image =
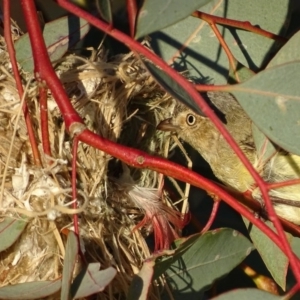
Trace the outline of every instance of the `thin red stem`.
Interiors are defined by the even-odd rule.
[[[273,183],[269,183],[267,187],[268,187],[269,190],[274,189],[280,188],[282,187],[300,184],[300,179],[295,179],[293,180],[289,180],[282,182]]]
[[[220,32],[215,23],[209,23],[210,26],[214,32],[220,43],[226,54],[229,61],[229,63],[233,72],[235,75],[237,82],[240,82],[236,69],[235,59],[228,46],[224,40]]]
[[[127,5],[127,9],[128,17],[130,32],[130,36],[133,38],[135,34],[135,27],[137,15],[137,5],[136,0],[128,0],[126,1]]]
[[[15,80],[20,99],[23,97],[24,92],[19,72],[16,59],[15,52],[11,35],[10,7],[11,0],[3,0],[3,8],[4,30],[4,35],[7,48]],[[35,165],[41,165],[40,157],[35,136],[26,101],[25,100],[22,108],[28,133],[33,155]]]
[[[211,214],[210,213],[210,217],[204,228],[202,229],[201,234],[202,234],[208,231],[212,225],[212,224],[214,221],[218,211],[220,204],[221,200],[214,200],[214,202]]]
[[[81,119],[75,110],[72,106],[60,81],[53,69],[48,54],[42,34],[38,19],[37,17],[36,10],[33,0],[21,0],[22,7],[24,16],[26,23],[31,45],[35,45],[32,48],[35,69],[34,70],[36,79],[41,82],[45,81],[52,92],[53,96],[56,100],[65,122],[67,130],[70,130],[70,125],[74,124],[74,122],[83,123]]]
[[[39,90],[39,97],[40,109],[41,129],[42,140],[43,150],[45,154],[51,157],[51,150],[49,138],[48,121],[48,114],[47,95],[47,89],[44,87],[40,87]]]
[[[73,156],[72,161],[72,199],[74,201],[72,205],[73,209],[76,210],[78,206],[77,203],[77,196],[76,177],[76,166],[77,160],[78,142],[79,144],[78,136],[75,136],[73,140],[73,145],[72,152]],[[73,220],[74,230],[78,238],[79,236],[78,216],[79,215],[75,214],[73,216]]]
[[[295,284],[290,290],[282,299],[283,300],[288,300],[292,298],[299,290],[300,288],[300,284]]]
[[[280,42],[284,43],[288,40],[287,39],[283,37],[257,27],[252,25],[250,22],[246,21],[241,21],[215,16],[199,11],[195,11],[192,15],[194,17],[199,18],[209,23],[212,22],[218,24],[227,26],[237,28],[255,33],[264,37],[276,40]]]

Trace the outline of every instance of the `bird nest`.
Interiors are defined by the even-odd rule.
[[[144,217],[144,211],[133,201],[130,188],[145,189],[151,194],[155,193],[159,185],[159,177],[154,171],[130,169],[119,161],[107,154],[88,145],[80,143],[78,147],[76,166],[76,172],[78,199],[78,209],[72,209],[71,184],[72,152],[73,140],[66,132],[62,116],[50,92],[48,94],[48,122],[51,157],[42,154],[42,167],[35,165],[21,106],[4,41],[2,37],[0,46],[2,61],[0,76],[0,160],[1,180],[0,218],[25,219],[27,223],[25,230],[9,248],[0,253],[0,286],[4,286],[31,281],[53,280],[61,276],[67,238],[64,233],[73,230],[73,215],[78,213],[81,249],[85,254],[87,262],[100,262],[102,269],[112,266],[118,271],[112,283],[103,293],[99,294],[98,299],[118,299],[127,293],[133,275],[139,271],[143,262],[150,254],[147,238],[151,232],[151,226],[136,227]],[[109,140],[144,150],[150,153],[162,154],[164,150],[164,136],[155,130],[155,126],[162,117],[164,108],[173,102],[149,75],[141,61],[132,53],[117,56],[107,61],[104,50],[97,52],[93,52],[90,60],[70,54],[55,64],[55,69],[73,105],[84,121],[88,129]],[[32,78],[32,74],[20,71],[26,91],[26,101],[38,146],[42,153],[41,123],[38,85]],[[163,198],[168,199],[164,193]]]

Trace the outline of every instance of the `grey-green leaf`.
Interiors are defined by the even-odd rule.
[[[168,0],[164,1],[156,0],[144,0],[141,8],[138,15],[137,22],[136,34],[135,36],[137,39],[156,31],[160,30],[177,22],[187,17],[193,12],[212,0],[191,0],[187,1],[177,0]]]
[[[285,290],[286,280],[286,276],[288,268],[288,260],[286,256],[278,247],[275,243],[269,239],[264,233],[255,226],[248,221],[247,219],[243,218],[245,223],[248,228],[249,233],[254,245],[259,253],[269,271],[276,282],[283,290]],[[271,228],[274,232],[274,227],[270,221],[267,221],[265,224]],[[291,240],[292,236],[286,233],[288,239]]]
[[[277,150],[273,143],[258,129],[256,125],[252,123],[252,131],[255,145],[257,153],[258,162],[257,163],[258,168],[266,163],[277,151]]]
[[[270,62],[267,67],[268,68],[276,66],[282,64],[294,61],[300,60],[299,43],[300,45],[300,31],[297,32],[297,33],[293,35],[283,47],[278,51],[274,57]]]
[[[230,92],[233,93],[241,105],[259,129],[263,132],[275,143],[287,151],[300,155],[300,120],[299,116],[300,106],[300,86],[299,82],[300,74],[300,60],[264,70],[243,83],[236,85],[230,87]]]
[[[227,292],[211,299],[212,300],[247,300],[251,299],[260,300],[277,300],[282,299],[282,297],[260,290],[252,288],[248,288],[246,289],[240,289]]]
[[[91,263],[84,269],[80,273],[75,279],[72,284],[71,289],[72,299],[82,298],[104,290],[104,289],[112,280],[116,274],[116,270],[111,267],[103,270],[99,270],[100,268],[100,263]]]
[[[46,281],[30,282],[13,285],[7,286],[0,288],[0,299],[12,300],[29,299],[41,299],[47,296],[52,295],[59,291],[61,287],[61,280],[56,280],[54,281]]]
[[[74,232],[70,231],[68,235],[68,237],[66,247],[66,253],[64,259],[63,270],[62,279],[61,300],[69,300],[71,282],[74,269],[78,252],[78,241],[76,236]]]
[[[173,64],[179,71],[188,70],[190,76],[199,82],[210,84],[226,84],[228,80],[228,59],[217,38],[209,25],[205,22],[196,18],[188,17],[187,18],[158,32],[151,34],[151,45],[155,52],[164,59],[167,63]],[[259,0],[244,1],[242,5],[240,0],[221,1],[214,0],[202,7],[200,11],[220,17],[244,21],[248,21],[252,24],[276,34],[280,34],[284,36],[286,30],[292,13],[289,0],[276,0],[263,2]],[[274,50],[277,44],[275,41],[256,34],[239,29],[235,29],[218,25],[218,27],[225,41],[235,58],[243,65],[256,72],[260,69],[264,67],[265,63],[274,55]]]
[[[182,86],[177,83],[174,79],[164,72],[164,71],[153,64],[147,61],[143,61],[146,67],[149,72],[154,78],[165,90],[168,93],[173,97],[187,106],[200,115],[203,115],[203,113],[199,107],[195,102],[189,95]]]
[[[14,243],[24,230],[27,224],[26,220],[7,217],[0,223],[0,238],[1,242],[0,245],[0,252],[5,250],[11,246]]]
[[[59,59],[65,54],[67,50],[74,46],[86,35],[89,30],[90,26],[84,19],[80,19],[74,16],[66,16],[53,21],[46,24],[43,31],[43,35],[50,59],[52,62]],[[32,55],[31,46],[28,34],[24,34],[21,38],[16,41],[15,45],[16,57],[18,62],[26,72],[33,72],[33,59]]]
[[[96,2],[97,8],[101,17],[106,21],[106,22],[111,24],[113,20],[112,14],[111,1],[112,0],[97,0]]]
[[[246,238],[236,231],[228,228],[224,228],[208,232],[196,239],[193,244],[188,247],[176,261],[173,261],[170,267],[165,273],[165,279],[169,282],[172,292],[176,299],[185,299],[188,294],[190,299],[198,299],[201,294],[210,287],[211,284],[217,279],[231,271],[235,267],[253,250],[251,242]]]
[[[149,259],[145,261],[144,261],[143,265],[139,273],[134,276],[131,283],[127,297],[128,300],[139,300],[148,299],[148,293],[151,286],[153,274],[153,268],[155,264],[154,260],[153,259]]]

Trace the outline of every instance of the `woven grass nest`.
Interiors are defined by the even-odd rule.
[[[144,211],[132,200],[132,185],[138,191],[147,191],[150,195],[155,193],[161,185],[161,179],[154,171],[130,169],[114,158],[85,144],[79,144],[77,163],[78,210],[71,209],[71,183],[72,139],[66,132],[61,114],[50,92],[48,94],[49,135],[52,157],[42,156],[43,168],[33,164],[33,158],[21,106],[4,41],[1,37],[1,52],[2,64],[0,72],[0,158],[1,182],[0,219],[7,217],[18,219],[25,218],[29,224],[14,244],[0,254],[1,287],[24,282],[47,280],[53,280],[61,276],[67,236],[63,233],[66,229],[73,230],[73,215],[78,212],[81,244],[88,262],[100,262],[102,270],[112,265],[117,270],[117,274],[111,284],[101,293],[97,294],[97,299],[121,299],[126,295],[132,278],[140,269],[144,259],[151,255],[146,239],[152,231],[151,225],[136,227],[144,217]],[[148,73],[140,60],[132,53],[117,56],[108,60],[104,50],[92,53],[89,59],[70,54],[55,64],[55,69],[73,105],[90,130],[110,140],[158,155],[165,153],[166,137],[160,132],[156,131],[155,126],[170,110],[174,102],[155,82]],[[39,147],[42,154],[40,114],[37,83],[32,79],[32,75],[20,70],[26,90],[26,99]],[[148,299],[157,299],[158,289],[153,288]],[[167,195],[162,191],[163,201],[168,201]]]

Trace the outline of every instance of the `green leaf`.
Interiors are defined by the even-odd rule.
[[[73,282],[71,288],[72,299],[75,298],[80,298],[87,297],[90,295],[103,291],[106,286],[112,281],[116,274],[116,270],[114,268],[110,267],[104,270],[99,271],[100,263],[90,263],[87,268],[83,269]]]
[[[47,23],[44,28],[43,35],[50,59],[52,62],[61,58],[70,48],[74,46],[86,35],[89,30],[90,26],[84,19],[80,19],[74,16],[65,16],[54,21]],[[26,72],[33,72],[33,59],[32,55],[31,46],[28,33],[25,33],[21,38],[16,41],[15,45],[16,57],[18,62]]]
[[[256,148],[258,161],[257,162],[258,170],[260,166],[264,166],[267,161],[276,154],[277,150],[273,143],[253,124],[252,125],[252,130],[255,146]]]
[[[12,300],[29,299],[41,299],[50,295],[52,295],[59,291],[61,287],[61,280],[57,280],[53,281],[46,281],[30,282],[7,286],[0,288],[0,299]]]
[[[185,300],[187,296],[199,299],[201,293],[208,289],[215,280],[228,273],[242,261],[252,251],[252,245],[250,241],[235,230],[225,228],[208,232],[202,235],[193,235],[193,243],[188,239],[179,246],[185,248],[181,255],[174,258],[174,254],[171,258],[171,264],[165,273],[165,277],[173,291],[173,295],[178,296]],[[165,262],[163,261],[156,265],[155,268]]]
[[[197,82],[213,84],[226,84],[228,80],[229,66],[227,57],[218,40],[209,25],[205,22],[196,18],[189,17],[165,29],[151,35],[151,45],[154,51],[168,63],[173,65],[178,70],[188,70],[190,76],[194,78]],[[230,18],[236,20],[247,21],[273,33],[284,35],[289,23],[290,17],[293,12],[290,8],[290,1],[286,0],[278,0],[263,2],[259,0],[244,1],[242,5],[240,0],[221,1],[217,0],[213,0],[201,8],[202,12],[225,18]],[[276,43],[272,40],[247,31],[218,25],[220,31],[236,60],[246,67],[256,72],[265,66],[266,61],[270,60],[273,56]]]
[[[187,238],[181,238],[174,241],[174,246],[175,244],[176,249],[163,252],[162,255],[166,254],[165,255],[162,259],[158,259],[155,265],[154,274],[154,279],[156,279],[168,270],[172,264],[182,257],[183,254],[198,240],[203,236],[200,234],[195,234]]]
[[[298,237],[293,236],[292,238],[291,245],[293,252],[298,256],[296,257],[300,258],[300,238]]]
[[[164,1],[156,0],[144,0],[141,8],[138,15],[137,22],[136,36],[134,37],[137,39],[156,31],[160,30],[177,22],[187,17],[193,12],[209,2],[211,0],[191,0],[187,1],[175,0]]]
[[[154,78],[163,88],[166,92],[167,92],[173,97],[187,106],[200,115],[204,114],[195,102],[184,89],[174,79],[164,72],[164,71],[153,64],[147,61],[143,61],[146,67],[149,72]]]
[[[236,60],[235,61],[235,69],[234,71],[230,64],[229,71],[228,84],[233,84],[241,82],[243,82],[248,79],[252,77],[255,73]]]
[[[111,1],[109,0],[97,0],[96,2],[97,8],[101,17],[108,23],[111,24],[113,20],[112,14]]]
[[[238,101],[259,129],[263,132],[275,143],[287,151],[300,155],[300,124],[299,120],[300,102],[300,87],[299,83],[300,71],[300,60],[275,67],[267,69],[254,76],[246,82],[236,85],[230,87],[230,92],[236,97]]]
[[[297,32],[297,33],[293,35],[283,47],[278,51],[274,57],[270,62],[267,67],[268,68],[276,66],[282,64],[294,61],[300,60],[299,43],[300,45],[300,31]]]
[[[248,221],[247,219],[243,218],[245,223],[248,228],[249,233],[254,245],[259,253],[265,264],[267,268],[278,285],[284,290],[286,285],[286,276],[288,268],[289,261],[285,254],[281,251],[275,243],[255,226]],[[274,227],[270,221],[266,221],[265,224],[271,228],[274,232]],[[286,233],[288,240],[292,241],[292,237],[290,234]]]
[[[11,246],[18,238],[21,235],[25,228],[27,224],[26,220],[18,219],[7,217],[0,223],[0,241],[1,239],[0,248],[0,252],[5,250]]]
[[[148,299],[148,293],[149,289],[151,286],[153,274],[153,268],[155,264],[154,260],[150,259],[144,262],[142,267],[139,273],[134,276],[132,280],[127,298],[129,300],[137,300]]]
[[[211,299],[212,300],[247,300],[251,299],[260,300],[275,300],[282,299],[282,297],[260,290],[252,288],[246,288],[248,289],[243,289],[235,290],[225,293]]]
[[[70,295],[70,288],[74,269],[78,252],[78,240],[74,232],[70,231],[68,235],[68,237],[66,247],[66,252],[64,260],[62,279],[61,299],[64,300],[68,300]]]

